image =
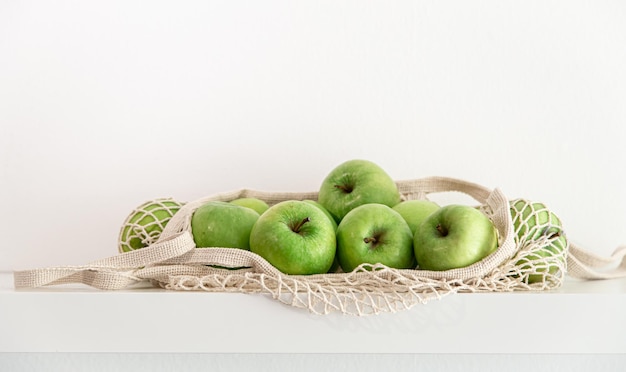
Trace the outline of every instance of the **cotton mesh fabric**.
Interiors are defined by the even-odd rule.
[[[403,200],[426,199],[435,192],[462,192],[476,200],[478,208],[493,221],[499,236],[499,248],[488,257],[467,267],[445,271],[405,270],[394,269],[380,265],[361,265],[351,273],[334,273],[303,276],[283,274],[261,257],[249,251],[220,247],[195,249],[190,222],[194,210],[208,201],[228,201],[244,197],[256,197],[272,205],[285,200],[317,199],[317,192],[298,192],[278,193],[244,189],[209,196],[185,204],[167,222],[158,236],[151,236],[153,242],[147,247],[81,265],[18,271],[14,273],[16,288],[32,288],[69,283],[80,283],[104,290],[122,289],[143,282],[171,290],[215,292],[261,293],[289,306],[305,309],[315,314],[340,313],[359,316],[399,311],[456,293],[546,290],[560,287],[566,274],[588,279],[600,279],[626,276],[626,248],[621,247],[610,257],[600,257],[570,243],[561,228],[554,234],[558,218],[542,204],[520,199],[509,201],[499,188],[492,190],[477,184],[452,178],[430,177],[430,178],[396,181]],[[511,208],[517,203],[521,203],[521,208]]]

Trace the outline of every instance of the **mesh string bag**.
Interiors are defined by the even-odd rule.
[[[191,231],[190,220],[195,210],[208,201],[228,201],[245,197],[259,198],[272,205],[285,200],[316,200],[317,192],[291,193],[272,193],[245,189],[208,196],[185,204],[172,216],[153,242],[144,248],[133,250],[83,265],[18,271],[14,273],[15,288],[29,288],[68,283],[83,283],[96,288],[110,290],[128,288],[138,283],[148,282],[157,287],[183,291],[255,293],[267,295],[281,303],[318,314],[339,313],[359,316],[404,310],[454,293],[467,292],[496,292],[530,290],[538,291],[559,288],[571,267],[575,276],[591,279],[626,276],[626,248],[620,248],[610,257],[599,257],[569,243],[557,216],[542,204],[521,199],[509,201],[499,189],[491,190],[480,185],[452,178],[432,177],[414,180],[396,181],[403,200],[426,199],[433,193],[450,192],[464,193],[474,199],[478,208],[494,223],[499,235],[499,248],[486,258],[467,267],[442,271],[431,271],[416,269],[393,269],[379,264],[373,265],[363,264],[350,273],[342,272],[312,275],[285,275],[259,256],[246,250],[219,247],[196,249]]]

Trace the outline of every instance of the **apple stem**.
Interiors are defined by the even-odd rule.
[[[377,239],[374,237],[368,238],[370,237],[366,237],[365,239],[364,237],[364,242],[368,244],[371,243],[375,243],[373,244],[377,243]]]
[[[340,185],[334,185],[334,187],[339,189],[346,193],[351,193],[353,190],[354,189],[350,186]]]
[[[304,224],[310,221],[310,218],[308,217],[306,217],[296,225],[293,229],[293,230],[295,233],[299,233],[300,231],[300,230]]]
[[[441,236],[445,236],[444,237],[448,235],[448,231],[440,224],[439,223],[436,227],[437,231],[439,232]]]

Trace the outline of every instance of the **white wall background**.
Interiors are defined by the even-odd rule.
[[[115,254],[118,229],[131,208],[149,199],[167,196],[184,201],[244,187],[271,191],[312,191],[335,165],[354,157],[376,161],[397,180],[437,175],[462,178],[491,187],[499,187],[510,197],[526,197],[544,202],[560,215],[571,240],[602,255],[626,243],[626,67],[626,4],[619,1],[187,1],[123,1],[94,2],[68,1],[5,1],[0,3],[0,188],[4,213],[0,214],[0,271],[82,263]]]

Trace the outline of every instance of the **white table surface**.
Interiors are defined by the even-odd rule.
[[[316,315],[279,303],[264,295],[168,291],[155,288],[144,288],[115,291],[102,291],[81,285],[48,287],[40,289],[14,290],[12,273],[0,273],[0,348],[0,352],[114,352],[231,353],[548,353],[624,353],[626,346],[626,279],[599,281],[583,281],[567,278],[563,286],[557,290],[542,292],[455,294],[398,313],[359,317],[336,314]]]

